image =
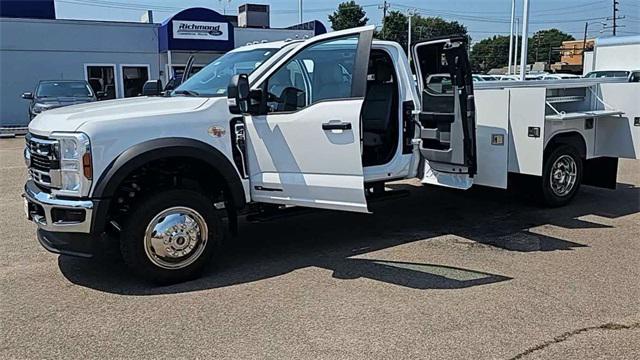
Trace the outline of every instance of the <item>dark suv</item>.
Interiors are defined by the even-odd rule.
[[[82,103],[96,101],[97,97],[87,82],[83,80],[48,80],[39,82],[34,92],[26,92],[21,95],[23,99],[31,100],[29,108],[29,118],[30,120],[43,111],[55,108]]]

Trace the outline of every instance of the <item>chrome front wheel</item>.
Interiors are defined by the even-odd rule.
[[[195,210],[187,207],[171,207],[157,214],[147,226],[144,238],[144,247],[146,255],[153,264],[162,268],[171,270],[184,268],[196,261],[205,249],[208,238],[208,228],[204,217]]]
[[[210,199],[195,190],[173,189],[159,192],[140,200],[128,215],[120,236],[120,247],[124,262],[137,274],[157,283],[167,284],[193,279],[198,275],[216,252],[223,237],[221,221]]]

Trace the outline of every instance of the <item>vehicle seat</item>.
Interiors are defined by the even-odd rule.
[[[395,94],[396,84],[390,82],[392,79],[392,68],[386,64],[378,64],[374,71],[375,79],[368,84],[362,115],[363,129],[363,138],[364,146],[378,146],[384,144],[384,138],[389,128],[391,122],[393,101]]]
[[[314,80],[316,83],[316,90],[313,95],[313,102],[315,102],[326,99],[331,99],[348,98],[351,94],[351,88],[344,78],[344,75],[341,68],[337,63],[333,62],[334,63],[316,63],[316,68],[314,72]]]

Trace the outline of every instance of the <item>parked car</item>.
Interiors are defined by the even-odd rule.
[[[34,92],[26,92],[22,94],[22,98],[31,101],[28,112],[30,120],[42,112],[51,109],[71,105],[96,101],[97,97],[87,82],[83,80],[48,80],[39,82]]]
[[[517,75],[499,75],[497,77],[499,81],[517,81],[519,80],[519,76]]]
[[[629,82],[640,82],[640,70],[632,70],[634,71],[626,70],[600,70],[598,71],[593,71],[586,74],[584,78],[627,78]]]
[[[474,74],[473,73],[472,78],[474,82],[489,81],[498,81],[499,79],[498,77],[490,75],[480,74]]]
[[[556,74],[546,74],[542,76],[541,80],[554,80],[571,79],[575,79],[580,78],[580,76],[572,74],[566,74],[558,73]]]

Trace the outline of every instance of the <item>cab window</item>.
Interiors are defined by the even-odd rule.
[[[296,111],[302,109],[320,101],[350,98],[353,80],[352,76],[354,67],[358,42],[358,36],[350,36],[318,43],[308,47],[296,55],[269,77],[264,85],[268,93],[267,108],[269,113]]]

